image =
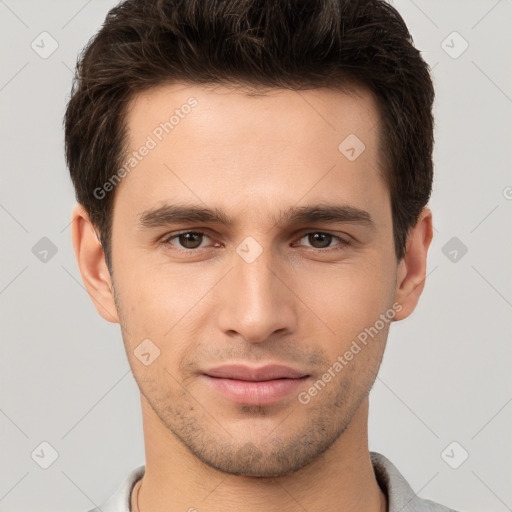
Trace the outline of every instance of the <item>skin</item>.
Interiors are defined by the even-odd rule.
[[[84,209],[78,205],[73,212],[73,242],[83,281],[100,314],[108,321],[120,323],[129,364],[140,389],[147,468],[137,497],[141,512],[200,510],[293,511],[386,511],[386,499],[375,479],[368,451],[368,394],[379,369],[389,330],[390,322],[307,404],[301,404],[295,392],[272,405],[249,406],[233,403],[206,384],[201,372],[224,363],[285,364],[311,375],[298,391],[307,391],[351,345],[352,341],[398,303],[394,322],[407,317],[414,310],[423,289],[428,248],[432,238],[432,214],[426,207],[409,234],[405,258],[396,261],[389,192],[382,175],[377,106],[373,96],[362,88],[350,93],[327,89],[303,91],[273,90],[257,95],[225,86],[213,87],[171,84],[154,88],[135,96],[127,112],[129,151],[139,148],[156,127],[192,96],[199,103],[115,188],[112,240],[112,276],[108,270],[101,245]],[[140,220],[143,213],[170,203],[219,209],[234,222],[230,226],[211,222],[187,222],[141,228]],[[346,205],[366,211],[374,224],[350,221],[291,224],[277,216],[282,210],[317,205]],[[365,143],[365,151],[354,161],[349,161],[337,147],[351,133]],[[139,344],[148,337],[161,352],[147,367],[133,353]],[[263,251],[253,262],[245,261],[236,250],[247,237],[255,239]],[[205,233],[191,240],[169,236],[185,230]]]

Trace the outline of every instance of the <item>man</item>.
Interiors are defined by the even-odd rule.
[[[443,506],[418,498],[390,460],[367,449],[368,396],[381,362],[391,322],[407,318],[415,308],[424,285],[427,252],[432,238],[432,215],[427,206],[432,187],[433,89],[429,72],[398,13],[382,0],[322,0],[308,4],[296,1],[176,0],[127,0],[112,10],[82,55],[65,119],[67,159],[79,203],[73,214],[72,238],[83,281],[100,315],[120,325],[128,359],[140,392],[147,464],[133,470],[101,511],[105,512],[222,511],[447,511]]]

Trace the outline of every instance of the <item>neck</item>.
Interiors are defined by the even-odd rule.
[[[363,510],[370,512],[387,512],[386,499],[376,480],[370,458],[367,439],[368,399],[364,400],[347,428],[334,444],[311,464],[291,474],[273,478],[261,478],[226,474],[208,466],[199,460],[176,438],[164,427],[146,400],[141,397],[146,453],[146,470],[138,489],[138,496],[132,496],[132,504],[137,497],[139,512],[153,512],[196,511],[221,512],[227,508],[249,512],[292,512],[333,510],[333,503],[336,509],[351,512]]]

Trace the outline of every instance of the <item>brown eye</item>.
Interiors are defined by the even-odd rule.
[[[183,232],[171,236],[166,238],[162,243],[175,246],[179,249],[189,249],[189,250],[201,248],[203,242],[205,238],[209,239],[204,233],[196,232]]]
[[[178,236],[179,241],[182,246],[188,249],[193,249],[198,248],[201,244],[202,238],[202,234],[198,233],[185,233]]]
[[[338,236],[329,233],[319,232],[312,232],[304,235],[301,239],[307,239],[307,244],[305,245],[315,249],[342,248],[350,243]]]
[[[324,248],[329,246],[333,238],[333,236],[326,233],[313,233],[308,235],[308,241],[313,247],[318,248]]]

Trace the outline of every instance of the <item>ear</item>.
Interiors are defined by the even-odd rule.
[[[426,275],[426,268],[427,252],[433,237],[432,224],[432,214],[429,208],[424,208],[421,213],[415,226],[411,228],[407,240],[405,255],[399,264],[397,275],[397,282],[395,292],[395,301],[401,304],[402,308],[395,316],[394,320],[401,320],[407,317],[414,311],[424,287]]]
[[[89,215],[80,204],[73,209],[71,230],[73,247],[83,282],[99,314],[106,320],[113,323],[120,323],[114,299],[112,282],[109,270],[106,264],[104,252],[93,225],[90,220]]]

